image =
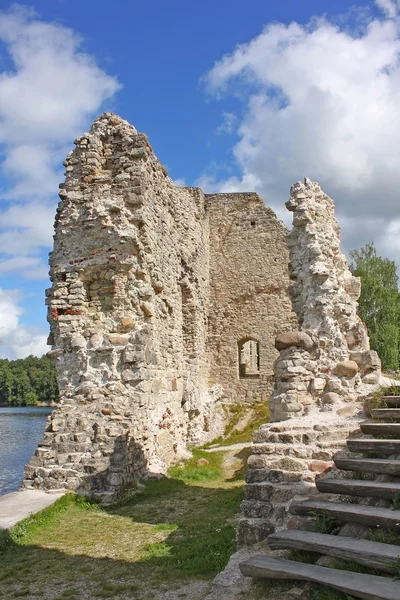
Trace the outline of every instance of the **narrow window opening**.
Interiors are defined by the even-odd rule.
[[[255,226],[256,224],[256,222],[255,221],[251,221],[251,226]]]
[[[238,343],[239,357],[239,374],[240,378],[259,377],[260,373],[260,346],[259,342],[253,339],[249,339]]]

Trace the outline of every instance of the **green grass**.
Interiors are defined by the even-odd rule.
[[[269,403],[266,401],[262,402],[257,402],[250,404],[232,404],[225,407],[227,414],[228,421],[223,435],[204,445],[204,449],[214,445],[226,446],[241,443],[250,442],[254,431],[262,425],[270,421],[270,416]],[[239,423],[248,418],[248,423],[242,428],[238,428]]]
[[[312,584],[310,587],[309,596],[309,600],[358,600],[354,597],[328,587],[316,584]]]
[[[193,458],[183,465],[172,467],[168,478],[152,481],[138,491],[127,494],[120,502],[109,507],[100,507],[72,494],[66,495],[51,507],[19,524],[1,536],[0,577],[0,598],[44,598],[48,600],[81,600],[89,598],[112,598],[116,600],[141,600],[160,597],[160,590],[179,588],[192,581],[209,581],[224,568],[235,548],[236,519],[242,498],[243,481],[230,481],[225,478],[222,453],[207,453],[195,450]],[[196,461],[204,456],[210,463],[205,467],[196,467]]]
[[[390,386],[382,387],[377,390],[372,396],[367,398],[364,403],[364,413],[368,418],[372,418],[371,410],[378,408],[387,408],[387,405],[384,400],[383,397],[387,395],[400,395],[400,386],[392,385]]]
[[[190,484],[204,482],[215,482],[222,479],[222,468],[223,452],[215,452],[211,453],[198,449],[192,449],[193,457],[183,464],[174,466],[169,469],[169,476],[190,485]],[[206,459],[209,464],[201,467],[197,466],[198,459]]]
[[[322,534],[333,534],[333,535],[337,534],[342,526],[339,521],[338,521],[328,514],[323,513],[319,514],[314,514],[313,518],[315,531]]]

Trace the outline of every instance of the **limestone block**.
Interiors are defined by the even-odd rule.
[[[306,349],[311,349],[313,346],[313,342],[309,335],[304,332],[300,331],[293,331],[289,332],[286,332],[279,335],[275,338],[275,346],[277,350],[280,350],[294,346],[299,347]]]
[[[348,346],[350,350],[356,347],[359,347],[363,349],[369,349],[368,337],[365,325],[361,321],[352,326],[346,335],[346,341]]]
[[[136,363],[145,361],[145,352],[142,350],[136,350],[135,347],[129,346],[125,349],[123,356],[125,362],[128,363]]]
[[[313,472],[320,473],[322,473],[326,471],[332,467],[332,463],[330,462],[318,460],[315,460],[309,464],[308,469]]]
[[[363,352],[359,351],[355,351],[350,353],[350,359],[356,362],[358,366],[360,371],[360,375],[363,377],[367,372],[372,371],[376,371],[380,370],[381,366],[381,362],[379,357],[376,351],[372,350],[367,350]]]
[[[245,474],[245,480],[247,484],[265,482],[278,483],[283,481],[284,477],[282,471],[270,469],[248,469]]]
[[[381,377],[381,375],[380,371],[371,371],[373,372],[369,372],[362,378],[362,382],[366,384],[374,384],[378,383]]]
[[[307,406],[315,402],[315,401],[314,397],[310,394],[306,393],[299,393],[296,395],[296,399],[302,406]]]
[[[311,380],[311,391],[314,392],[319,392],[324,390],[326,386],[326,379],[317,377]]]
[[[336,364],[334,371],[336,375],[341,376],[349,377],[353,377],[357,374],[359,369],[357,363],[353,360],[349,360],[347,361],[343,361]]]
[[[139,369],[126,369],[122,371],[121,377],[124,382],[130,382],[128,383],[143,381],[141,380],[146,379],[146,369],[141,368]]]
[[[275,527],[270,521],[241,518],[238,523],[237,538],[237,544],[238,548],[245,546],[251,546],[267,539],[269,535],[275,532]]]
[[[127,336],[122,335],[114,333],[111,333],[107,335],[109,342],[114,345],[125,345],[129,342],[129,337]]]
[[[325,404],[331,405],[340,402],[341,398],[342,397],[338,394],[334,392],[328,392],[323,395],[321,399],[322,403]]]
[[[135,328],[135,321],[132,317],[126,316],[128,317],[122,317],[120,321],[120,326],[121,332],[128,332]]]
[[[271,515],[273,508],[272,504],[268,501],[250,500],[244,500],[241,505],[241,511],[245,517],[254,518],[267,518]]]
[[[96,348],[101,346],[103,342],[103,336],[100,334],[93,334],[90,339],[90,342],[93,348]]]
[[[71,341],[71,347],[74,348],[85,348],[87,343],[85,337],[81,334],[76,334],[72,336]]]
[[[354,406],[344,406],[336,411],[336,413],[340,416],[347,417],[351,417],[358,413],[358,408]]]
[[[338,377],[332,376],[327,379],[327,381],[325,391],[328,392],[335,392],[339,393],[342,389],[342,380]]]
[[[150,318],[151,317],[155,316],[155,309],[153,304],[149,302],[145,302],[141,304],[141,308],[145,316]]]

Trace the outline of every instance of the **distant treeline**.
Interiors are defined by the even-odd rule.
[[[58,401],[58,389],[56,377],[56,372],[53,361],[45,356],[38,358],[31,355],[26,358],[14,360],[0,359],[0,404],[7,404],[15,406],[31,405],[35,405],[39,403],[52,403]]]

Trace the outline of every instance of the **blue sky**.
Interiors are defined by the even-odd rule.
[[[256,190],[286,220],[284,205],[291,183],[306,175],[316,179],[336,201],[345,250],[374,239],[381,253],[398,261],[400,221],[397,217],[400,118],[397,114],[400,99],[399,42],[399,5],[397,0],[356,1],[336,0],[284,0],[280,2],[225,0],[191,3],[181,0],[138,2],[134,1],[76,0],[40,0],[18,5],[0,1],[0,356],[16,357],[43,352],[48,327],[45,319],[44,292],[58,184],[63,178],[62,160],[71,148],[73,139],[88,129],[93,119],[106,109],[117,113],[147,134],[158,157],[168,167],[170,176],[180,184],[199,185],[206,191]]]

